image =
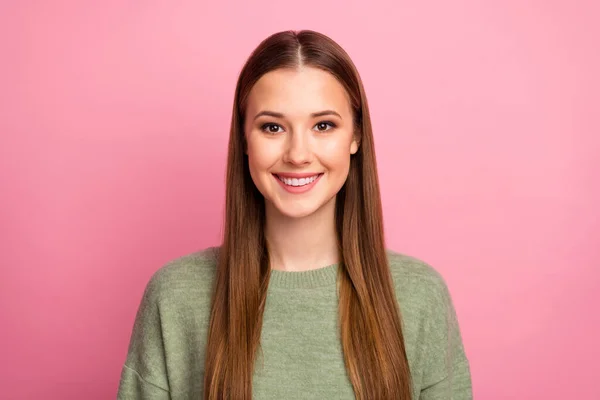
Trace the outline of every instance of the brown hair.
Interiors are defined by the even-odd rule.
[[[298,32],[287,31],[274,34],[263,41],[251,55],[242,69],[237,83],[233,107],[228,153],[224,236],[218,259],[205,359],[204,400],[231,399],[251,399],[254,364],[259,346],[262,320],[270,274],[269,260],[264,233],[265,211],[264,199],[252,181],[245,149],[244,115],[249,92],[258,79],[268,72],[282,68],[297,68],[302,65],[318,68],[330,73],[342,83],[349,95],[354,113],[355,133],[360,142],[359,150],[351,158],[348,178],[336,198],[336,221],[340,258],[338,277],[339,291],[339,325],[346,368],[357,399],[396,399],[407,400],[411,398],[411,379],[404,343],[399,309],[390,272],[383,235],[382,212],[372,130],[366,97],[360,76],[348,55],[339,45],[323,34],[307,30]]]

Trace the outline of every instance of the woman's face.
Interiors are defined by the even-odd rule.
[[[308,216],[325,207],[335,204],[335,197],[347,179],[351,155],[357,152],[358,144],[354,136],[353,114],[348,95],[344,88],[330,73],[312,67],[302,67],[298,69],[279,69],[263,75],[254,86],[249,94],[245,117],[245,131],[250,172],[254,183],[265,198],[267,206],[288,217],[297,218]]]

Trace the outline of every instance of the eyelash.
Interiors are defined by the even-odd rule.
[[[274,135],[282,132],[270,132],[268,131],[268,127],[273,126],[277,126],[281,127],[281,125],[274,123],[266,123],[261,126],[261,130],[266,133],[269,134]],[[330,128],[326,130],[320,131],[317,132],[326,132],[337,127],[338,126],[334,123],[330,121],[322,121],[315,124],[315,127],[321,124],[327,124]]]

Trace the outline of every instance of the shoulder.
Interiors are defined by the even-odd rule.
[[[422,388],[427,388],[427,393],[437,398],[453,398],[453,394],[459,398],[471,398],[471,387],[469,365],[462,340],[462,336],[455,308],[445,280],[441,274],[429,264],[416,258],[391,251],[388,251],[389,264],[403,321],[403,332],[408,358],[412,361],[411,370],[418,371],[418,385]]]
[[[219,247],[208,247],[203,249],[175,258],[167,262],[154,272],[148,281],[145,291],[145,296],[158,300],[162,298],[166,295],[173,295],[177,293],[189,293],[189,291],[210,291],[216,270]]]
[[[391,273],[395,284],[402,284],[408,281],[417,282],[429,285],[445,285],[444,279],[440,273],[432,266],[426,262],[420,259],[391,250],[386,250]]]
[[[438,307],[446,304],[451,301],[446,281],[440,272],[423,260],[391,250],[387,250],[388,260],[396,294],[400,302],[406,305],[412,305],[421,309],[426,308]]]
[[[396,296],[406,328],[407,342],[414,348],[419,348],[425,346],[433,351],[446,351],[448,346],[455,347],[462,351],[460,335],[456,313],[451,295],[444,277],[435,268],[419,259],[388,250],[389,263]]]

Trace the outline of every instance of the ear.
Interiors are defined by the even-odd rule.
[[[355,154],[357,152],[360,145],[359,139],[355,136],[352,142],[351,141],[350,152],[351,154]]]

